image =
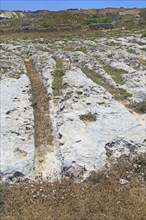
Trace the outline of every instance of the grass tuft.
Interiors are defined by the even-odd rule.
[[[54,72],[54,79],[52,84],[53,92],[54,96],[59,96],[61,95],[62,83],[62,77],[64,76],[65,72],[64,67],[63,69],[63,64],[62,59],[58,57],[54,57],[54,58],[56,62],[56,70]]]
[[[111,66],[107,64],[103,66],[103,69],[108,73],[109,73],[115,82],[121,85],[124,84],[124,80],[122,76],[122,75],[126,73],[124,70],[111,67]]]
[[[145,32],[141,35],[141,39],[142,38],[146,37],[146,32]]]
[[[120,100],[122,101],[127,99],[133,96],[131,95],[133,94],[128,93],[125,89],[122,88],[116,89],[108,83],[104,81],[104,79],[100,75],[96,73],[96,71],[90,69],[86,66],[85,66],[81,68],[84,73],[85,73],[88,78],[89,78],[94,82],[99,85],[103,87],[109,92],[111,93],[116,100],[120,101]],[[121,71],[123,70],[118,70]]]
[[[137,113],[141,113],[142,114],[146,113],[146,101],[142,101],[137,103],[131,104],[130,103],[130,108],[134,109]]]
[[[88,113],[80,116],[80,119],[84,122],[92,122],[96,121],[96,115],[91,113],[91,112]]]

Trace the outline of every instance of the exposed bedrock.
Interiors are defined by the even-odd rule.
[[[22,180],[27,178],[30,179],[34,179],[34,159],[35,155],[34,134],[34,121],[33,110],[30,99],[31,97],[29,93],[30,87],[30,83],[26,75],[22,75],[19,79],[6,78],[1,81],[1,174],[6,182],[12,181],[16,182],[18,178]]]
[[[119,147],[119,141],[122,140],[127,143],[133,143],[136,149],[138,144],[138,152],[144,152],[144,146],[143,142],[145,138],[145,133],[144,124],[142,124],[121,104],[113,99],[111,95],[103,88],[95,84],[89,79],[78,69],[74,69],[67,72],[63,79],[63,86],[64,86],[62,98],[60,105],[60,109],[58,112],[58,130],[59,134],[58,136],[60,144],[60,148],[63,159],[63,165],[62,169],[65,174],[76,176],[83,176],[85,177],[89,175],[91,171],[101,169],[106,163],[108,159],[107,152],[107,144],[113,142],[116,138],[117,145],[115,141],[115,147],[119,154],[120,155],[124,154]],[[129,146],[125,144],[125,153]],[[129,150],[127,154],[131,154]]]
[[[87,39],[48,40],[41,38],[33,40],[20,40],[16,41],[2,42],[1,67],[2,76],[1,81],[1,171],[2,181],[7,183],[30,180],[35,180],[39,177],[43,179],[48,179],[52,181],[59,179],[63,176],[67,176],[74,177],[78,179],[84,179],[90,175],[92,171],[96,171],[101,169],[115,161],[122,156],[128,156],[133,157],[145,152],[145,102],[146,98],[145,85],[145,61],[146,49],[145,45],[146,40],[141,38],[139,34],[135,34],[124,38],[98,38],[93,40]],[[136,111],[136,107],[140,112]],[[137,106],[134,108],[130,106]]]

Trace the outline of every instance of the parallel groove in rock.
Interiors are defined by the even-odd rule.
[[[50,118],[49,111],[48,97],[47,90],[36,69],[35,66],[32,61],[25,61],[24,59],[25,67],[26,65],[27,74],[31,82],[32,101],[34,110],[35,124],[35,139],[36,153],[35,168],[36,176],[37,176],[41,175],[43,170],[42,166],[43,162],[45,159],[46,154],[53,151],[53,142],[52,127]]]

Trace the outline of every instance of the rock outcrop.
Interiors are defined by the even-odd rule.
[[[106,149],[107,144],[111,142],[115,139],[120,140],[122,139],[129,143],[133,140],[133,149],[135,143],[135,150],[137,149],[136,145],[140,143],[139,151],[144,153],[144,147],[143,143],[145,136],[144,127],[138,121],[124,106],[113,99],[111,95],[104,88],[97,85],[89,79],[78,69],[67,71],[63,79],[63,85],[66,88],[61,92],[63,93],[58,114],[58,135],[61,153],[63,160],[63,169],[64,173],[78,177],[83,176],[85,177],[89,175],[91,171],[95,171],[104,167],[108,159]],[[82,115],[89,115],[87,114],[96,115],[94,122],[90,117],[84,120],[80,120]],[[122,155],[119,145],[115,143],[116,148],[115,152],[118,151],[119,155]],[[125,145],[125,152],[126,150],[126,143]],[[130,148],[131,145],[127,144]]]
[[[108,39],[104,38],[89,40],[78,39],[57,41],[40,38],[33,41],[29,40],[24,40],[4,42],[1,44],[2,50],[2,57],[1,68],[2,72],[1,85],[1,163],[1,171],[2,181],[10,183],[25,180],[34,180],[36,177],[36,160],[41,164],[41,178],[53,181],[64,176],[80,179],[85,179],[94,171],[100,170],[123,155],[133,157],[144,152],[145,142],[145,114],[137,114],[130,106],[134,103],[145,102],[146,98],[145,89],[145,39],[140,38],[140,35],[136,35],[123,38]],[[52,150],[45,153],[44,158],[37,158],[38,156],[35,141],[35,110],[38,106],[33,99],[31,89],[31,80],[24,64],[23,60],[32,61],[39,76],[39,80],[43,82],[48,96],[47,102],[49,111],[50,124],[51,128],[49,128],[53,135],[53,142]],[[54,92],[55,88],[59,90],[58,95]]]

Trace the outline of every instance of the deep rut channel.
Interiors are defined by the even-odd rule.
[[[34,109],[35,129],[35,145],[36,149],[35,164],[35,172],[36,178],[42,176],[43,170],[43,164],[45,163],[46,157],[48,153],[53,151],[53,138],[51,121],[49,111],[49,104],[48,102],[49,100],[47,92],[47,89],[44,84],[39,74],[34,65],[32,60],[28,61],[24,60],[24,63],[26,67],[28,77],[29,77],[31,83],[32,103]]]

